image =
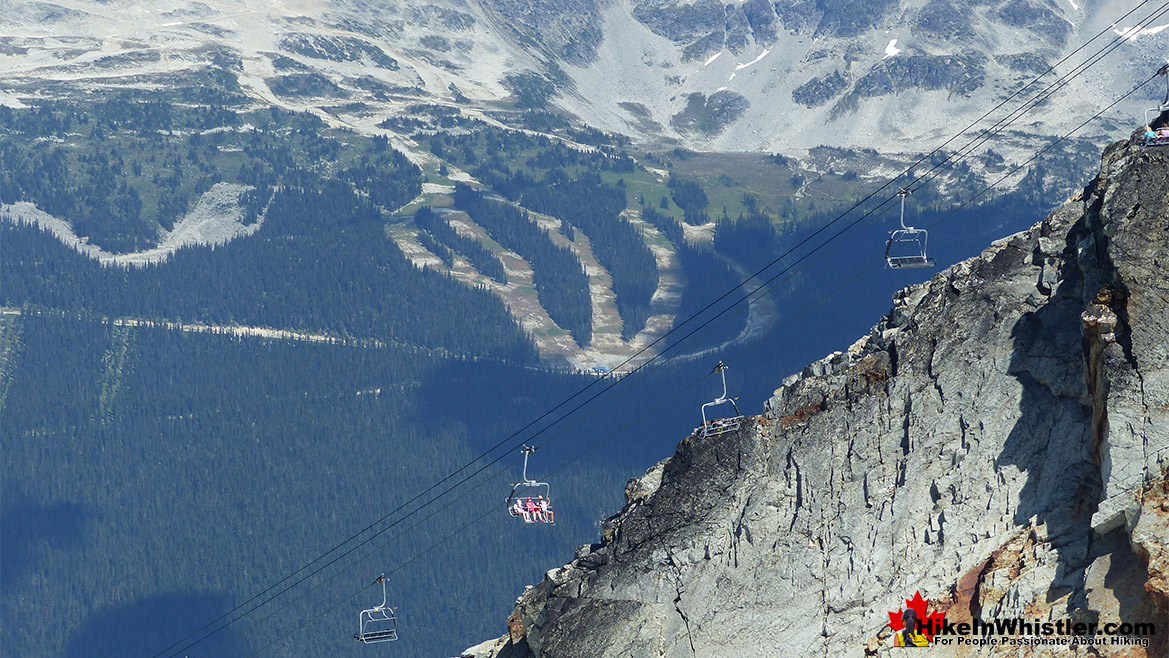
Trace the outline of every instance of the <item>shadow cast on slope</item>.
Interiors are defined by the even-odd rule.
[[[1020,416],[1004,444],[997,463],[1000,474],[1004,466],[1014,466],[1027,475],[1013,520],[1016,527],[1046,526],[1046,535],[1058,557],[1058,568],[1046,595],[1048,603],[1080,588],[1082,571],[1092,560],[1092,519],[1104,488],[1093,438],[1093,413],[1085,375],[1086,343],[1080,330],[1087,282],[1076,255],[1077,242],[1085,235],[1086,219],[1082,218],[1069,230],[1064,247],[1064,259],[1059,271],[1060,286],[1035,311],[1024,314],[1012,329],[1013,349],[1008,373],[1021,384]],[[1096,254],[1102,272],[1112,271],[1103,246],[1098,244]],[[1086,214],[1098,213],[1099,201]],[[1037,253],[1027,256],[1038,260],[1044,257]]]
[[[148,655],[170,645],[189,631],[194,620],[216,619],[231,607],[230,597],[220,594],[199,594],[169,593],[146,597],[126,604],[110,606],[92,614],[68,642],[63,655],[67,658],[88,658],[94,656],[123,656]],[[214,653],[225,655],[250,655],[254,649],[251,641],[238,633],[234,627],[214,636],[197,650],[207,652],[210,647],[220,646]],[[186,645],[184,641],[163,654],[168,655]]]
[[[3,493],[3,503],[0,509],[0,590],[8,591],[25,573],[34,570],[39,562],[38,556],[46,550],[79,550],[83,546],[86,528],[91,520],[91,515],[84,505],[72,502],[39,502],[28,494],[11,488]]]

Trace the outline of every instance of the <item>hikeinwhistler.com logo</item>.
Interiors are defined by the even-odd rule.
[[[946,618],[947,611],[932,610],[930,601],[916,591],[914,597],[905,601],[905,607],[889,612],[889,628],[895,632],[888,640],[893,647],[964,646],[1031,646],[1035,647],[1084,646],[1132,646],[1149,647],[1151,638],[1157,635],[1156,623],[1147,621],[1111,621],[1085,622],[1068,619],[1050,620],[1026,619],[1021,617],[988,619],[976,618],[960,621]]]

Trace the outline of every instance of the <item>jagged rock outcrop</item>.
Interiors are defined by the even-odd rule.
[[[881,628],[916,590],[954,621],[1011,617],[1161,623],[1150,647],[1098,647],[1074,655],[1169,656],[1169,330],[1169,150],[1143,150],[1133,141],[1108,148],[1100,175],[1086,190],[1028,231],[1000,240],[982,253],[896,295],[892,312],[859,342],[785,380],[760,415],[734,435],[685,438],[674,455],[628,486],[626,507],[606,522],[601,543],[578,548],[576,558],[521,595],[505,637],[469,650],[468,655],[506,657],[886,655]],[[1047,655],[1051,648],[935,648],[930,655]]]

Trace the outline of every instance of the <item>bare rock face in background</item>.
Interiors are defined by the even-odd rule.
[[[891,313],[854,345],[788,378],[766,404],[767,411],[736,434],[683,439],[675,455],[628,485],[626,508],[605,523],[604,538],[521,596],[509,625],[511,636],[467,655],[564,657],[792,655],[885,655],[890,615],[918,590],[952,621],[1020,617],[1045,620],[1161,622],[1150,647],[1100,647],[1098,656],[1169,656],[1169,482],[1169,278],[1169,150],[1145,150],[1129,141],[1107,149],[1100,175],[1085,191],[1029,230],[998,241],[981,254],[896,295]],[[1016,648],[960,650],[934,646],[931,655],[1016,655]],[[1046,655],[1029,647],[1021,655]]]
[[[1034,125],[997,149],[1009,159],[1064,127],[1068,116],[1086,116],[1099,109],[1098,99],[1117,97],[1163,63],[1166,40],[1151,6],[1129,13],[1132,3],[1031,0],[753,0],[731,3],[710,0],[344,0],[286,5],[235,0],[124,2],[48,0],[34,3],[2,3],[0,50],[11,71],[0,83],[0,101],[18,108],[24,101],[85,98],[95,91],[136,91],[208,78],[219,81],[223,92],[298,111],[313,110],[342,125],[371,129],[388,116],[412,115],[420,105],[434,104],[509,121],[514,110],[548,110],[655,147],[782,153],[797,157],[820,145],[898,153],[930,148],[1090,40],[1071,67],[1117,38],[1116,51],[1028,115]],[[1121,104],[1090,136],[1114,139],[1158,92],[1152,89]]]

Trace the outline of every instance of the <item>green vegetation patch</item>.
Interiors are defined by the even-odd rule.
[[[241,198],[245,223],[264,222],[253,235],[213,248],[183,247],[162,264],[128,270],[104,267],[37,229],[0,222],[0,304],[38,306],[110,316],[131,316],[225,325],[240,324],[418,344],[457,352],[530,362],[537,358],[534,347],[495,295],[462,284],[445,275],[417,270],[384,233],[385,212],[405,205],[421,193],[421,171],[382,139],[329,130],[317,117],[273,109],[243,113],[226,108],[190,108],[162,101],[138,102],[117,98],[85,108],[51,105],[20,111],[0,107],[0,154],[0,199],[4,202],[31,201],[44,210],[73,222],[78,234],[107,249],[130,252],[154,245],[160,229],[169,229],[210,185],[223,182],[251,187]]]
[[[324,76],[319,73],[313,72],[309,73],[297,73],[267,78],[265,82],[275,95],[291,98],[322,97],[339,98],[348,98],[349,94],[343,89]]]
[[[893,58],[878,63],[865,75],[858,80],[852,93],[863,98],[886,95],[910,89],[933,90],[945,90],[953,94],[968,96],[981,88],[985,81],[986,56],[976,51],[964,54],[946,55],[912,55]]]
[[[245,225],[257,221],[270,197],[272,188],[288,181],[298,185],[314,178],[342,178],[386,208],[395,210],[399,199],[416,197],[421,188],[416,176],[401,174],[414,168],[382,138],[371,139],[329,130],[318,117],[275,109],[242,113],[229,106],[188,106],[157,97],[142,100],[119,94],[86,106],[48,102],[28,110],[16,110],[0,106],[0,203],[31,202],[43,211],[70,222],[78,235],[88,237],[91,243],[118,254],[155,247],[162,229],[168,231],[192,208],[199,197],[217,183],[239,184],[255,188],[243,196]]]
[[[511,74],[504,78],[504,85],[512,92],[517,107],[528,109],[538,109],[546,107],[548,103],[558,92],[555,84],[542,75],[532,72],[526,72],[518,74]]]
[[[738,93],[728,90],[721,90],[708,97],[701,93],[695,92],[687,95],[687,105],[683,110],[672,117],[670,123],[676,129],[682,132],[713,136],[719,134],[729,125],[740,118],[749,106],[747,99]]]

